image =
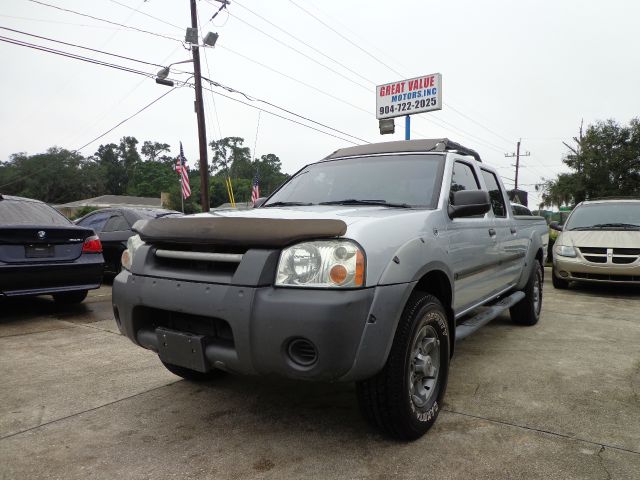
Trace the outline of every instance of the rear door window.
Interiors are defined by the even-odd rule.
[[[68,226],[72,222],[54,208],[42,203],[30,201],[5,199],[0,201],[0,225],[27,225],[50,226]]]
[[[504,218],[507,216],[506,210],[506,206],[503,193],[500,188],[499,183],[496,177],[493,173],[483,170],[481,171],[489,194],[492,208],[495,217]]]
[[[111,217],[104,225],[102,231],[106,233],[107,232],[128,231],[130,227],[125,219],[122,215],[118,214]]]
[[[90,215],[79,222],[78,221],[78,225],[89,228],[92,228],[96,232],[100,232],[109,218],[112,214],[109,212],[101,212]]]

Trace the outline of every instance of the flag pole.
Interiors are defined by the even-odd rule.
[[[184,213],[184,196],[182,193],[182,174],[180,177],[180,203],[182,206],[182,213]]]

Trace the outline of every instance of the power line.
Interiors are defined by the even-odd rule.
[[[145,16],[153,19],[162,23],[184,31],[184,28],[176,25],[154,16],[144,12],[139,11],[139,9],[134,9],[134,8],[120,2],[116,0],[108,0],[111,1],[111,2],[133,11],[136,13],[139,13]]]
[[[97,25],[80,24],[69,22],[64,22],[52,20],[44,19],[39,19],[27,17],[6,15],[1,15],[0,13],[0,17],[4,18],[8,18],[22,20],[32,21],[46,23],[75,26],[93,28],[98,28],[110,30],[120,30],[120,28]]]
[[[252,58],[238,52],[226,46],[218,45],[218,48],[228,51],[233,54],[243,58],[264,68],[284,77],[327,96],[333,99],[366,113],[370,115],[372,111],[367,110],[349,102],[326,91],[305,82],[282,72],[270,66],[260,62]]]
[[[170,93],[179,87],[175,87],[170,90],[166,92],[162,95],[146,105],[133,114],[121,121],[113,127],[84,145],[70,152],[74,153],[78,152],[87,146],[106,135],[129,120],[133,118],[157,102]],[[29,174],[24,175],[11,181],[1,185],[0,184],[0,188],[2,188],[20,181],[24,180],[33,176],[41,172],[37,170]]]
[[[75,139],[82,135],[88,130],[93,128],[97,125],[110,113],[117,107],[120,105],[135,91],[148,79],[143,77],[139,82],[122,97],[116,102],[110,105],[96,121],[89,125],[85,125],[82,131],[68,138],[68,141],[62,143],[75,143]],[[165,64],[167,60],[173,56],[181,47],[179,44],[169,55],[160,62],[163,64]]]
[[[233,3],[248,11],[262,20],[285,34],[290,37],[306,46],[310,49],[321,55],[331,61],[339,65],[353,74],[367,82],[368,82],[374,85],[376,84],[370,80],[351,68],[319,50],[308,43],[295,36],[286,30],[280,27],[263,16],[243,5],[236,0]],[[235,18],[240,18],[236,16]]]
[[[291,50],[319,65],[346,80],[370,92],[370,88],[356,81],[340,72],[310,56],[296,48],[288,44],[269,34],[263,30],[257,27],[235,15],[229,12],[229,15],[255,30],[270,38],[278,43]]]
[[[112,68],[128,72],[153,78],[156,76],[150,73],[119,65],[90,58],[67,52],[22,41],[17,39],[13,39],[8,37],[0,36],[0,41],[38,50],[66,57]]]
[[[286,117],[252,104],[224,94],[203,86],[203,89],[213,91],[214,94],[218,95],[247,106],[261,111],[268,114],[302,126],[318,132],[350,143],[354,145],[358,145],[356,142],[349,140],[325,131],[319,129],[311,126],[290,118]]]
[[[371,58],[399,76],[405,78],[406,76],[383,61],[378,57],[372,54],[354,42],[332,26],[324,21],[314,14],[297,3],[293,0],[289,0],[292,4],[343,39]],[[444,104],[453,111],[483,128],[511,144],[511,140],[508,139],[490,129],[481,123],[476,121],[456,108],[445,102]]]
[[[441,119],[427,119],[422,117],[418,117],[435,124],[442,128],[447,129],[443,124],[448,126],[459,132],[462,132],[462,135],[465,136],[478,139],[477,141],[484,144],[489,145],[487,148],[490,148],[498,152],[502,153],[502,148],[488,141],[483,138],[478,137],[468,132]],[[284,43],[278,39],[272,36],[255,26],[235,15],[231,15],[237,19],[254,29],[292,50],[308,58],[335,73],[338,73],[333,69],[332,69],[303,53],[291,46]],[[301,42],[335,62],[341,65],[341,63],[328,56],[311,46],[292,35],[287,32],[286,33],[293,38]],[[330,96],[335,99],[344,103],[346,103],[360,110],[370,113],[369,110],[365,110],[352,104],[350,104],[326,92],[321,92]],[[246,9],[255,15],[258,16],[267,22],[280,30],[285,31],[279,27],[272,22],[250,10]],[[371,89],[340,74],[344,78],[345,78],[368,91],[372,90]],[[323,22],[315,16],[308,12],[313,18],[315,18],[328,28],[335,31],[332,27]],[[373,56],[368,54],[388,68],[392,68],[385,63]],[[260,65],[273,71],[275,70],[263,64]],[[245,56],[245,58],[256,63],[261,64],[258,62]],[[231,52],[241,56],[243,55],[233,51],[227,48]],[[304,84],[304,82],[301,82],[296,79],[294,80]],[[392,70],[400,75],[401,74],[392,69]],[[342,35],[338,33],[341,37],[346,38]],[[316,90],[319,90],[314,87],[310,87]],[[300,8],[304,10],[305,9],[297,5]],[[276,71],[276,72],[285,75],[280,72]],[[304,85],[309,86],[308,83]],[[347,40],[351,42],[348,38]],[[243,5],[237,4],[241,6]],[[369,82],[373,84],[373,82]]]
[[[23,31],[1,26],[0,25],[0,29],[6,30],[28,36],[73,47],[90,51],[131,61],[140,63],[152,66],[163,68],[163,65],[150,62],[105,51],[58,40],[48,37],[37,35]]]
[[[333,99],[369,115],[371,115],[371,111],[349,102],[326,91],[286,74],[281,71],[274,68],[223,45],[217,47],[230,52],[277,74],[289,79],[306,87],[316,91]],[[489,142],[445,121],[437,118],[433,118],[417,117],[421,120],[432,123],[446,130],[452,130],[460,132],[459,136],[474,138],[479,143],[501,154],[503,153],[503,149],[495,145],[490,146]]]
[[[210,79],[202,77],[203,79],[212,85],[223,89],[231,93],[236,93],[244,96],[247,100],[260,102],[294,116],[336,132],[355,139],[365,143],[370,143],[368,141],[343,131],[320,122],[316,121],[270,102],[247,94],[243,92],[219,83]]]
[[[129,26],[108,20],[103,18],[97,17],[87,14],[73,10],[61,7],[43,2],[39,0],[26,0],[28,1],[37,4],[52,8],[58,10],[70,13],[95,20],[114,25],[131,30],[132,30],[162,38],[168,39],[182,43],[180,39],[142,29],[135,27]]]
[[[292,0],[288,1],[298,8],[306,13],[327,28],[331,30],[346,41],[379,63],[380,63],[398,75],[403,76],[402,74],[390,66],[361,47],[328,24]]]
[[[170,93],[176,90],[179,87],[174,87],[146,105],[128,117],[118,123],[113,127],[103,133],[80,147],[74,150],[74,152],[80,151],[87,146],[105,136],[129,120],[133,118],[166,96]]]

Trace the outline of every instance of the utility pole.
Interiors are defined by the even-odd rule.
[[[201,199],[201,204],[203,212],[207,212],[210,210],[209,205],[209,169],[207,151],[207,146],[204,111],[202,89],[202,84],[200,60],[199,49],[198,45],[192,45],[192,50],[194,67],[195,87],[195,107],[197,118],[200,157],[199,161],[200,173]],[[194,29],[198,29],[196,0],[190,0],[191,18],[191,24]]]
[[[505,157],[510,158],[516,157],[515,172],[515,184],[514,189],[517,190],[518,188],[518,183],[519,167],[520,169],[519,162],[520,156],[530,156],[530,152],[527,151],[526,153],[520,154],[521,138],[517,143],[517,148],[515,153],[507,154],[505,154]]]

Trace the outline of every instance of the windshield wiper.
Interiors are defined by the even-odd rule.
[[[287,202],[279,201],[277,202],[270,203],[266,205],[261,206],[264,208],[271,207],[294,206],[309,206],[314,204],[307,202]]]
[[[406,203],[394,203],[388,202],[384,200],[378,199],[345,199],[343,200],[330,201],[324,202],[320,202],[319,205],[369,205],[390,207],[401,208],[412,208],[412,206]]]
[[[640,225],[624,223],[604,223],[600,224],[596,224],[591,226],[577,227],[569,230],[598,230],[610,228],[622,229],[631,230],[640,230]]]
[[[640,229],[640,225],[624,223],[605,223],[601,224],[597,224],[592,227],[597,228],[598,228],[602,229],[611,227],[612,228],[636,229]]]

